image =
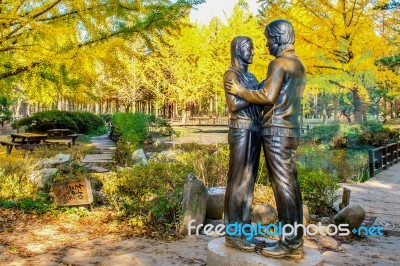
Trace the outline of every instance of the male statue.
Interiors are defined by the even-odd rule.
[[[264,109],[261,128],[262,140],[266,163],[276,202],[279,222],[283,225],[289,225],[302,224],[303,216],[301,194],[297,178],[295,152],[298,145],[300,133],[300,127],[298,118],[300,110],[302,93],[305,86],[305,67],[296,54],[293,45],[295,40],[293,27],[289,21],[280,19],[273,21],[266,26],[265,33],[270,54],[276,57],[269,65],[266,80],[260,84],[260,90],[245,90],[237,81],[231,80],[226,87],[227,92],[239,97],[252,104],[266,105]],[[263,248],[262,255],[279,258],[286,257],[298,259],[303,257],[303,228],[298,227],[297,234],[293,232],[284,238],[282,238],[273,245]],[[286,228],[286,232],[290,233],[290,228]]]

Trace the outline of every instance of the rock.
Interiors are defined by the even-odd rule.
[[[68,164],[72,161],[72,156],[69,154],[58,154],[54,157],[45,159],[41,161],[37,164],[38,167],[43,168],[52,168]]]
[[[131,167],[122,167],[117,165],[116,167],[116,171],[132,170],[131,169],[133,168]]]
[[[351,204],[343,209],[337,214],[334,216],[334,220],[336,224],[349,224],[349,229],[351,230],[355,228],[358,228],[362,223],[365,217],[365,212],[363,208],[359,205]]]
[[[109,170],[105,168],[95,165],[88,163],[81,163],[80,166],[89,170],[96,173],[104,173],[109,172]]]
[[[260,204],[256,205],[253,205],[253,207],[251,217],[253,223],[256,223],[261,222],[262,225],[266,225],[272,223],[274,223],[276,218],[277,213],[276,211],[271,205],[267,204]]]
[[[107,198],[107,194],[101,191],[93,190],[92,193],[93,193],[94,201],[97,205],[108,205],[109,202]]]
[[[310,220],[313,221],[317,221],[318,217],[318,216],[314,214],[310,214]]]
[[[204,225],[210,224],[214,226],[212,227],[215,227],[220,224],[224,224],[224,220],[220,219],[217,220],[209,219],[206,218],[204,222]]]
[[[152,152],[146,152],[145,154],[147,158],[151,159],[154,158],[154,153]]]
[[[318,246],[321,247],[328,249],[332,249],[335,250],[339,248],[339,244],[338,243],[335,239],[329,236],[319,236],[315,238]]]
[[[204,227],[202,229],[201,233],[204,234],[205,234],[204,229],[208,228],[207,227],[207,225],[211,225],[211,229],[209,229],[208,235],[214,238],[222,236],[221,233],[221,232],[225,232],[225,227],[224,220],[221,219],[217,220],[209,219],[205,219],[204,223]],[[223,230],[218,233],[216,232],[216,228],[219,224],[218,230]],[[224,226],[221,226],[222,225]]]
[[[193,174],[189,174],[186,179],[186,183],[184,188],[183,203],[183,213],[182,222],[180,230],[181,234],[188,234],[189,224],[190,223],[191,234],[196,232],[195,227],[203,223],[205,219],[207,203],[207,189],[204,185],[203,182],[196,178]]]
[[[319,247],[316,243],[314,238],[314,241],[312,241],[306,238],[304,238],[304,246],[307,247],[317,250],[319,249]]]
[[[143,150],[144,149],[138,149],[132,154],[131,161],[132,164],[141,164],[146,165],[147,163],[147,159],[145,154]]]
[[[28,175],[28,179],[40,189],[44,188],[44,186],[48,180],[57,174],[59,170],[58,168],[45,168],[35,171]]]
[[[308,225],[306,224],[310,221],[310,217],[309,210],[307,205],[303,204],[303,224],[306,225]]]
[[[342,244],[339,248],[339,250],[344,251],[350,250],[352,247],[352,245],[346,244]]]
[[[322,217],[320,220],[322,224],[330,224],[331,220],[331,218],[329,217]]]
[[[155,146],[153,147],[157,147],[160,146],[162,142],[160,140],[156,140],[157,141],[154,141],[153,145]]]
[[[163,151],[157,154],[156,159],[157,159],[169,162],[174,162],[176,157],[177,153],[176,151],[168,150],[167,151]]]
[[[216,220],[218,219],[222,219],[224,210],[224,204],[225,192],[226,188],[224,187],[212,187],[208,189],[207,194],[207,205],[206,216],[207,218]]]

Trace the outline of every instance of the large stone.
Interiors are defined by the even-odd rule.
[[[45,185],[47,181],[58,173],[59,169],[57,168],[45,168],[35,171],[28,175],[28,179],[40,189],[44,188]]]
[[[58,154],[54,157],[45,159],[41,161],[37,164],[38,167],[43,168],[51,168],[58,167],[60,166],[69,164],[73,159],[71,155],[69,154]]]
[[[224,225],[224,220],[220,219],[217,220],[211,219],[206,218],[204,222],[204,225],[210,224],[215,228],[216,226],[221,224]]]
[[[318,246],[326,249],[330,249],[335,250],[339,248],[339,243],[333,238],[329,236],[316,236],[315,239],[317,243]]]
[[[303,204],[303,219],[307,222],[311,221],[310,220],[310,217],[309,210],[307,205]]]
[[[212,187],[208,189],[207,198],[207,206],[206,217],[210,219],[219,220],[217,219],[222,219],[224,210],[224,201],[226,188],[224,187]]]
[[[146,156],[143,150],[144,149],[137,149],[132,155],[131,160],[132,164],[141,164],[146,165],[148,161],[147,160]]]
[[[334,216],[334,220],[336,224],[349,224],[350,231],[351,229],[357,228],[361,225],[365,217],[365,212],[363,208],[359,205],[354,204],[347,206]]]
[[[173,162],[176,160],[176,156],[178,152],[175,150],[167,150],[159,153],[155,156],[155,159],[160,161]]]
[[[327,225],[331,223],[331,218],[329,217],[321,217],[320,220],[321,223]]]
[[[253,207],[251,217],[252,222],[255,223],[261,222],[262,225],[267,225],[271,223],[274,223],[276,218],[277,213],[276,211],[271,205],[267,204],[260,204],[256,205],[253,205]]]
[[[207,189],[204,185],[203,182],[196,178],[193,174],[189,174],[186,179],[186,183],[184,188],[183,203],[183,216],[180,231],[181,234],[187,234],[188,232],[189,223],[191,223],[191,233],[195,233],[195,227],[203,223],[205,219],[207,202]]]
[[[226,246],[225,243],[225,238],[221,237],[211,241],[208,243],[207,260],[207,266],[244,266],[242,265],[250,266],[297,266],[302,265],[306,266],[323,265],[323,258],[320,252],[316,250],[306,247],[304,247],[304,257],[300,260],[280,259],[276,259],[268,257],[263,256],[255,253],[246,252]]]

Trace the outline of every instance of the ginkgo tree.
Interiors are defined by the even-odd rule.
[[[177,1],[159,0],[150,1],[108,0],[101,1],[91,0],[5,0],[0,2],[0,79],[5,91],[16,82],[23,82],[44,75],[40,72],[47,66],[57,71],[64,65],[67,69],[84,67],[76,64],[77,59],[88,46],[93,52],[98,44],[120,37],[127,38],[132,37],[144,40],[150,45],[153,38],[161,38],[170,31],[178,29],[182,24],[182,18],[186,18],[191,7],[204,1],[199,0],[181,0]],[[30,74],[21,78],[27,78],[22,81],[19,73],[31,72]],[[39,78],[35,83],[40,84],[45,82]]]
[[[329,101],[338,101],[340,97],[350,92],[352,96],[352,105],[356,122],[360,122],[365,116],[369,102],[369,95],[371,91],[377,88],[376,77],[381,69],[377,67],[376,60],[386,55],[395,53],[399,51],[395,46],[390,46],[386,39],[377,34],[376,28],[379,21],[375,20],[378,5],[388,1],[353,0],[349,1],[341,0],[336,1],[324,0],[317,1],[305,0],[286,1],[276,0],[263,0],[263,19],[264,23],[277,18],[286,18],[294,24],[297,39],[296,45],[298,53],[305,62],[310,78],[308,84],[317,90],[307,89],[320,94],[324,93],[332,96]]]

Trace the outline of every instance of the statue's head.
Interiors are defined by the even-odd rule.
[[[231,67],[238,68],[243,65],[248,65],[252,63],[254,52],[253,42],[251,38],[244,36],[237,36],[232,40],[231,45]]]
[[[273,21],[266,26],[265,31],[265,35],[268,40],[268,48],[271,54],[275,56],[279,55],[279,50],[284,46],[289,45],[293,45],[295,41],[295,37],[294,30],[292,25],[289,21],[281,19]]]

